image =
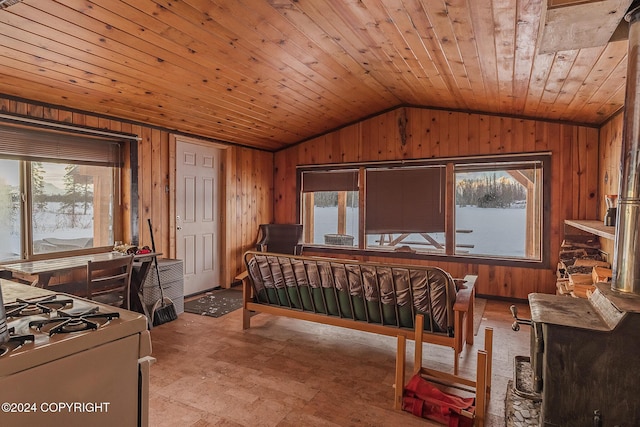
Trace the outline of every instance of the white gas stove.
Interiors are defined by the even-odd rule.
[[[53,425],[78,426],[148,425],[148,400],[149,368],[152,363],[150,335],[147,330],[147,320],[143,315],[69,295],[49,291],[0,279],[10,340],[0,348],[0,418],[2,425],[31,426],[43,422]]]

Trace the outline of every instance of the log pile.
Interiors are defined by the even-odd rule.
[[[595,289],[594,283],[606,282],[611,279],[611,272],[610,265],[602,256],[599,242],[595,236],[580,235],[566,237],[561,246],[557,274],[557,294],[583,298],[587,298]]]

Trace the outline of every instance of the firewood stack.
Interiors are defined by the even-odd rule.
[[[575,236],[566,236],[561,246],[557,274],[557,294],[583,298],[587,298],[595,289],[594,284],[600,282],[608,282],[611,278],[610,264],[604,259],[600,250],[600,244],[596,236],[586,235],[577,235]]]

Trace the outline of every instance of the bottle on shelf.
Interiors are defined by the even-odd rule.
[[[617,214],[617,201],[618,195],[605,195],[605,201],[607,206],[607,210],[604,219],[604,225],[609,226],[615,226]]]

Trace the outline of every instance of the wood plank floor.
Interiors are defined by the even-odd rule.
[[[151,369],[150,426],[168,426],[410,426],[437,425],[393,409],[393,391],[396,339],[367,333],[257,313],[252,319],[252,328],[244,332],[241,328],[241,309],[219,318],[184,313],[176,320],[154,328],[151,332],[154,357],[158,360]],[[476,350],[483,346],[484,327],[494,328],[493,386],[487,422],[488,426],[504,426],[504,404],[507,381],[512,378],[514,355],[529,355],[529,330],[525,327],[518,333],[511,331],[512,319],[506,302],[489,300],[487,304],[474,346],[463,351],[460,364],[460,374],[475,378]],[[425,344],[423,365],[448,372],[452,370],[453,351],[447,348]],[[412,365],[413,342],[407,342],[407,378]],[[527,305],[518,304],[521,317],[529,318]]]

